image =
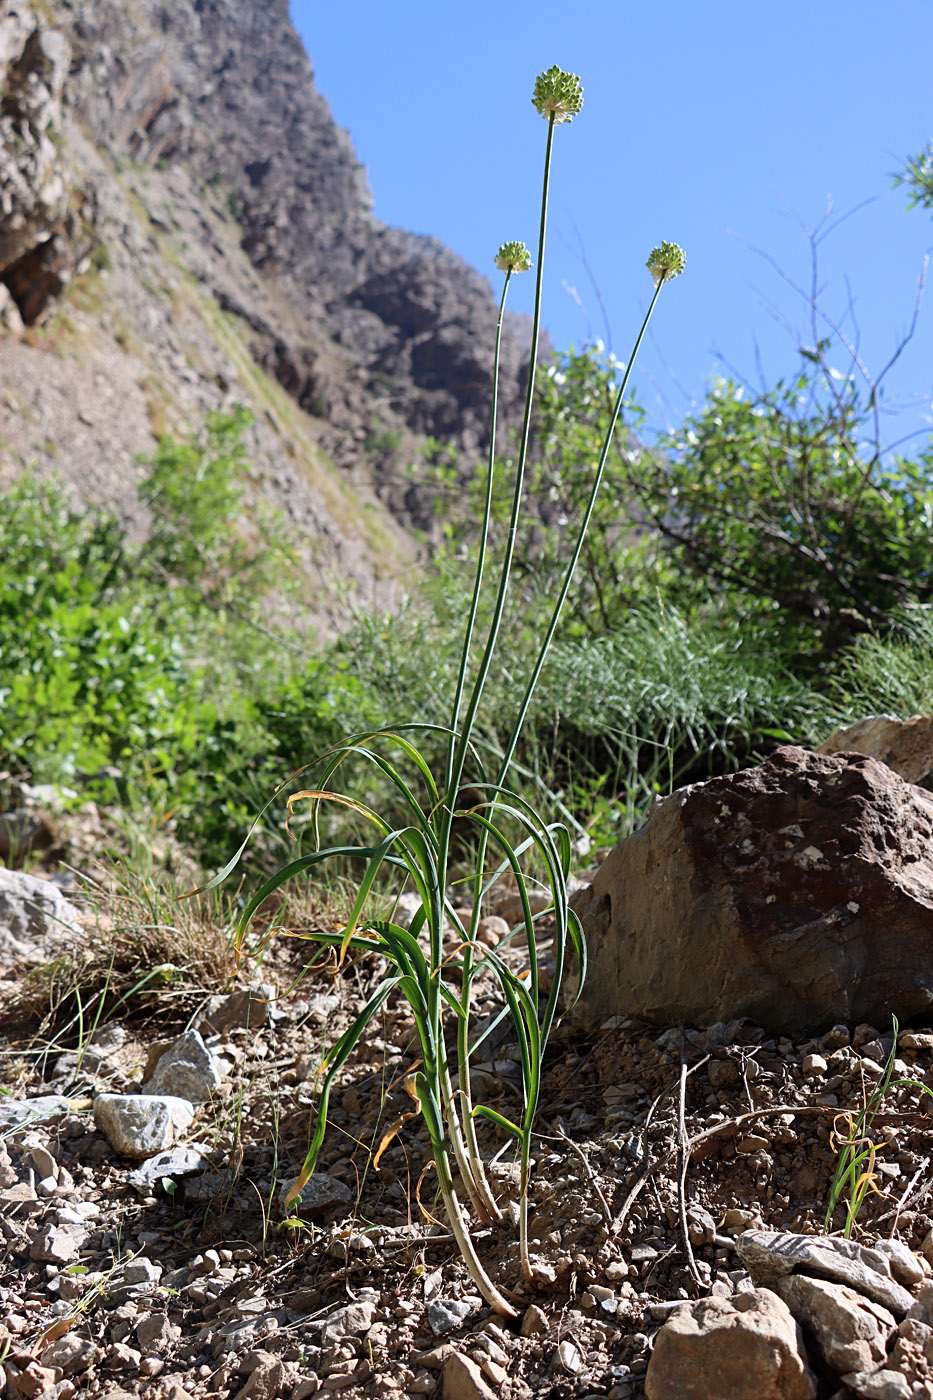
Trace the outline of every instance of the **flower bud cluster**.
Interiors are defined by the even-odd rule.
[[[570,122],[581,110],[583,103],[583,89],[578,76],[564,71],[554,65],[536,79],[532,101],[539,114],[557,123]]]
[[[652,250],[646,265],[651,274],[656,288],[660,283],[671,280],[684,270],[686,260],[684,252],[679,245],[669,242],[663,242],[660,246]]]
[[[495,264],[498,269],[506,273],[527,271],[532,266],[530,253],[525,244],[518,241],[506,241],[500,246],[495,258]]]

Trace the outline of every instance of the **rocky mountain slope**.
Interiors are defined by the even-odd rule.
[[[403,526],[430,522],[404,467],[425,434],[452,439],[471,452],[484,444],[495,311],[489,283],[434,240],[386,227],[373,218],[366,175],[314,84],[308,59],[288,17],[287,0],[9,0],[0,9],[0,475],[8,477],[28,462],[67,478],[81,497],[110,503],[145,528],[134,492],[138,454],[151,452],[159,433],[197,431],[207,413],[242,401],[256,414],[249,442],[255,490],[282,506],[305,535],[313,562],[368,587],[404,568],[414,551]],[[510,330],[504,356],[504,411],[517,402],[526,354],[518,322]]]

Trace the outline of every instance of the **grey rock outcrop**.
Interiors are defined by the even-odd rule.
[[[873,759],[851,754],[824,756],[785,746],[758,767],[683,789],[655,804],[644,827],[617,845],[575,902],[589,940],[590,968],[578,1014],[594,1023],[614,1014],[633,1014],[657,1022],[685,1021],[704,1024],[744,1016],[783,1034],[821,1030],[840,1022],[869,1021],[883,1024],[893,1011],[903,1020],[933,1007],[933,797]]]
[[[736,1240],[736,1250],[756,1285],[778,1288],[782,1281],[798,1274],[834,1281],[856,1290],[899,1317],[903,1317],[911,1310],[914,1301],[910,1293],[891,1278],[890,1261],[885,1254],[852,1241],[833,1237],[815,1237],[775,1231],[746,1231]]]
[[[74,944],[81,931],[79,912],[53,881],[39,878],[23,872],[0,868],[0,967],[27,966],[41,962]]]
[[[5,346],[14,398],[34,397],[33,412],[50,430],[37,436],[0,408],[0,430],[20,460],[68,471],[82,494],[134,510],[131,488],[136,454],[153,449],[155,433],[201,423],[208,412],[242,400],[257,413],[249,447],[262,490],[339,555],[343,573],[366,577],[362,562],[346,542],[349,524],[365,523],[366,496],[374,489],[405,524],[432,525],[431,503],[399,470],[425,434],[454,439],[471,455],[486,442],[496,310],[489,281],[435,240],[388,227],[374,218],[366,174],[320,93],[284,0],[143,0],[132,6],[110,0],[16,0],[6,8],[0,55],[7,54],[5,108],[16,108],[0,135],[0,276],[13,318],[45,315],[97,245],[108,264],[71,318],[82,340],[82,365],[68,366],[59,393],[38,385],[47,360],[30,344]],[[515,318],[504,334],[500,410],[503,425],[517,412],[530,348],[529,326]],[[98,483],[100,443],[90,444],[105,418],[129,468]],[[353,476],[340,486],[328,479],[335,465]],[[31,79],[16,86],[25,54]],[[298,407],[283,407],[279,384]],[[32,258],[13,275],[8,263]]]
[[[62,31],[38,26],[28,4],[13,0],[0,20],[0,294],[0,322],[8,327],[33,324],[50,310],[75,272],[84,265],[94,246],[94,207],[90,192],[74,186],[60,142],[63,93],[72,53]]]

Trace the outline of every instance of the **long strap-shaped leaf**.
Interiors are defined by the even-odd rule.
[[[369,860],[375,855],[375,848],[352,845],[324,848],[298,858],[281,869],[265,881],[249,900],[238,921],[234,936],[234,946],[239,955],[244,936],[255,913],[266,898],[295,876],[337,857],[352,857]],[[406,861],[391,854],[384,862],[407,870]]]
[[[313,1173],[325,1134],[330,1091],[335,1076],[346,1061],[374,1016],[380,1009],[399,982],[397,974],[383,980],[352,1024],[340,1038],[333,1050],[328,1062],[328,1069],[319,1095],[315,1128],[310,1146],[298,1177],[286,1196],[285,1204],[286,1208],[297,1198]]]

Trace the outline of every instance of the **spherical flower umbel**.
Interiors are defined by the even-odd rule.
[[[500,270],[507,273],[528,271],[532,264],[529,250],[523,242],[515,241],[507,241],[500,246],[495,258],[496,267]]]
[[[581,110],[583,103],[583,88],[577,75],[565,72],[554,65],[536,79],[532,101],[540,115],[557,123],[568,122]]]
[[[684,270],[686,260],[684,252],[679,245],[669,242],[662,242],[660,246],[653,249],[647,261],[646,265],[652,276],[656,288],[660,283],[671,280]]]

